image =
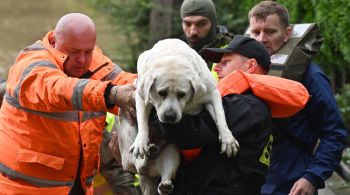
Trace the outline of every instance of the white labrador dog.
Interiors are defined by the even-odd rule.
[[[179,162],[180,157],[175,146],[169,143],[159,151],[159,154],[155,154],[157,151],[155,145],[150,144],[150,132],[148,124],[148,118],[152,108],[155,107],[159,120],[164,123],[177,123],[182,117],[182,112],[187,113],[194,114],[200,111],[203,107],[208,110],[215,121],[219,132],[219,139],[221,143],[221,153],[225,152],[230,157],[236,155],[238,148],[238,143],[227,126],[220,94],[216,86],[216,82],[209,70],[205,62],[196,51],[192,49],[184,42],[178,39],[165,39],[155,44],[152,49],[146,51],[141,54],[138,59],[137,66],[138,76],[137,91],[135,95],[138,126],[138,132],[136,127],[130,126],[122,112],[120,115],[121,123],[120,131],[118,133],[118,138],[123,167],[127,170],[141,173],[140,184],[144,194],[165,194],[171,193],[173,189],[171,179],[174,178]],[[157,182],[160,175],[161,181],[157,188]]]

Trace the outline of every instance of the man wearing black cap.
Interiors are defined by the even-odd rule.
[[[182,21],[182,26],[185,36],[184,41],[188,43],[189,46],[195,50],[200,54],[205,48],[212,47],[222,47],[228,44],[232,40],[233,34],[229,33],[226,27],[217,24],[217,19],[215,7],[214,3],[210,0],[184,0],[181,6],[180,13]],[[208,66],[211,70],[212,67],[212,63],[207,60]]]
[[[197,115],[184,115],[180,122],[176,124],[161,124],[159,120],[153,119],[151,121],[160,131],[166,140],[175,144],[182,150],[191,149],[200,147],[200,153],[193,161],[189,162],[182,161],[176,177],[174,194],[183,195],[183,194],[190,195],[195,194],[208,195],[231,194],[244,195],[259,194],[261,187],[265,180],[269,162],[269,154],[271,141],[270,137],[271,133],[271,114],[267,105],[249,91],[246,91],[242,94],[226,94],[222,99],[228,126],[240,143],[240,150],[235,158],[229,158],[225,155],[220,154],[220,146],[215,122],[207,111],[203,111]],[[219,62],[215,69],[219,74],[221,80],[219,86],[231,83],[230,73],[235,70],[240,70],[244,72],[262,74],[268,72],[270,63],[269,55],[265,47],[253,39],[242,36],[235,36],[231,43],[226,47],[222,49],[205,49],[203,55],[204,59]]]
[[[237,35],[234,39],[227,47],[223,48],[208,48],[203,51],[203,59],[210,60],[218,64],[214,67],[214,71],[218,73],[219,80],[235,70],[241,70],[253,74],[265,74],[269,71],[271,62],[270,61],[269,55],[266,55],[266,50],[263,45],[258,43],[252,39],[241,35]]]

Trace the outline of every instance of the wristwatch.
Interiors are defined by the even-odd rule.
[[[116,101],[117,97],[116,99],[117,95],[117,91],[118,92],[119,85],[116,85],[112,87],[111,90],[110,94],[113,96],[110,98],[110,103],[115,105],[117,102]]]

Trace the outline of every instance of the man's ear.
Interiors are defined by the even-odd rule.
[[[288,40],[292,37],[293,32],[293,28],[292,30],[291,26],[289,26],[285,29],[284,36],[284,41],[285,43],[289,41]]]
[[[250,73],[254,73],[256,70],[258,66],[257,62],[255,58],[250,58],[252,59],[249,59],[246,61],[247,65],[247,70],[246,72]]]
[[[55,47],[55,36],[54,35],[49,37],[49,42],[52,47]]]

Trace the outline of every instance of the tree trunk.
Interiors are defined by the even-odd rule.
[[[153,6],[150,15],[150,27],[149,25],[150,30],[148,44],[149,48],[151,47],[159,40],[170,37],[171,34],[172,24],[173,0],[152,0],[152,4]]]

